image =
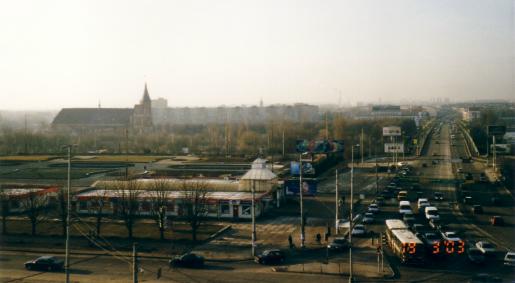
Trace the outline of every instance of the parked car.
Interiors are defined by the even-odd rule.
[[[174,258],[169,261],[169,265],[172,267],[181,267],[196,268],[200,268],[204,266],[204,257],[197,255],[193,253],[186,253],[186,254],[179,256],[174,257]]]
[[[429,220],[434,219],[439,220],[440,218],[437,208],[433,206],[432,206],[425,207],[425,211],[424,209],[426,219]]]
[[[443,193],[439,192],[435,192],[433,196],[434,196],[434,200],[437,201],[442,201],[444,200]]]
[[[42,256],[33,260],[25,262],[24,264],[26,269],[31,270],[57,271],[63,270],[64,266],[64,261],[53,256]]]
[[[491,200],[491,204],[494,205],[500,205],[501,203],[501,199],[498,197],[492,197]]]
[[[457,171],[457,173],[463,173],[463,169],[462,168],[458,168]]]
[[[494,254],[496,250],[496,248],[494,245],[487,241],[478,241],[477,243],[476,241],[475,247],[480,250],[483,254],[487,255]]]
[[[427,163],[422,163],[422,167],[427,167]]]
[[[473,203],[473,198],[471,196],[467,196],[463,198],[463,203],[465,204],[469,204],[469,205]]]
[[[483,213],[483,209],[481,205],[473,205],[472,209],[472,213],[475,214],[481,214]]]
[[[356,224],[352,230],[352,236],[361,237],[359,236],[364,236],[368,233],[367,232],[364,225],[360,224]]]
[[[504,266],[506,266],[515,267],[515,252],[507,252],[504,258]]]
[[[272,264],[283,263],[285,260],[285,256],[283,252],[278,249],[269,249],[271,250],[266,250],[262,253],[256,256],[254,261],[260,264]]]
[[[432,164],[434,165],[438,164],[438,161],[436,160],[432,160]]]
[[[470,173],[465,173],[465,179],[468,180],[473,180],[473,175],[469,172]]]
[[[369,212],[365,213],[362,221],[365,224],[370,224],[374,222],[374,214],[372,212]]]
[[[368,208],[368,212],[374,213],[378,213],[380,210],[378,205],[373,203],[371,204],[370,204]]]
[[[337,237],[339,238],[334,238],[327,246],[327,248],[331,251],[343,251],[349,248],[349,242],[347,238],[341,237]]]
[[[467,250],[467,256],[470,262],[477,264],[481,264],[485,262],[485,256],[479,249],[472,247]]]
[[[502,216],[492,216],[490,219],[490,221],[491,225],[496,226],[503,226],[504,224],[504,218],[503,220]]]

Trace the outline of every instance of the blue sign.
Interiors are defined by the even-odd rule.
[[[303,195],[307,195],[312,196],[316,195],[317,191],[317,180],[315,179],[303,179],[302,182],[302,187]],[[299,179],[290,179],[285,181],[284,185],[285,189],[285,193],[288,195],[298,195],[299,193]]]
[[[312,164],[308,162],[302,162],[302,168],[303,166],[302,174],[305,175],[313,175],[315,174],[315,170]],[[299,176],[299,162],[293,161],[291,163],[290,170],[290,174],[293,176]]]

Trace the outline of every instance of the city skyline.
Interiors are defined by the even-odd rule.
[[[355,105],[359,102],[381,104],[422,101],[450,98],[451,102],[484,99],[512,99],[515,87],[514,70],[514,1],[391,1],[378,3],[373,1],[328,1],[323,3],[305,0],[273,2],[261,1],[156,1],[151,3],[134,1],[89,2],[61,1],[19,1],[2,4],[0,11],[0,43],[3,47],[0,58],[3,63],[0,67],[2,110],[54,110],[73,107],[113,107],[118,108],[133,107],[139,100],[145,81],[153,99],[160,97],[167,99],[170,107],[258,105],[261,98],[266,105],[302,103],[321,105]]]

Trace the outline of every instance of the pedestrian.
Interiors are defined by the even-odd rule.
[[[291,234],[288,236],[289,248],[292,249],[293,247],[293,240]]]
[[[325,241],[327,242],[329,238],[329,233],[326,232],[325,235]]]
[[[321,241],[321,237],[320,233],[317,233],[316,236],[316,240],[319,244]]]

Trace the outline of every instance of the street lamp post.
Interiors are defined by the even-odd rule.
[[[70,262],[69,257],[69,242],[70,214],[70,198],[71,176],[71,153],[72,145],[66,145],[68,157],[67,176],[67,209],[66,226],[66,230],[65,253],[65,269],[66,283],[70,283],[69,262]]]
[[[349,228],[349,282],[353,282],[353,272],[352,251],[352,240],[353,218],[353,179],[354,163],[353,159],[354,155],[354,147],[359,147],[359,144],[355,145],[351,145],[351,171],[350,182],[351,180],[350,187],[350,207]]]
[[[305,233],[304,228],[305,222],[304,224],[303,204],[303,192],[302,173],[302,154],[303,153],[299,154],[299,186],[300,206],[301,228],[300,235],[300,247],[304,249]]]

